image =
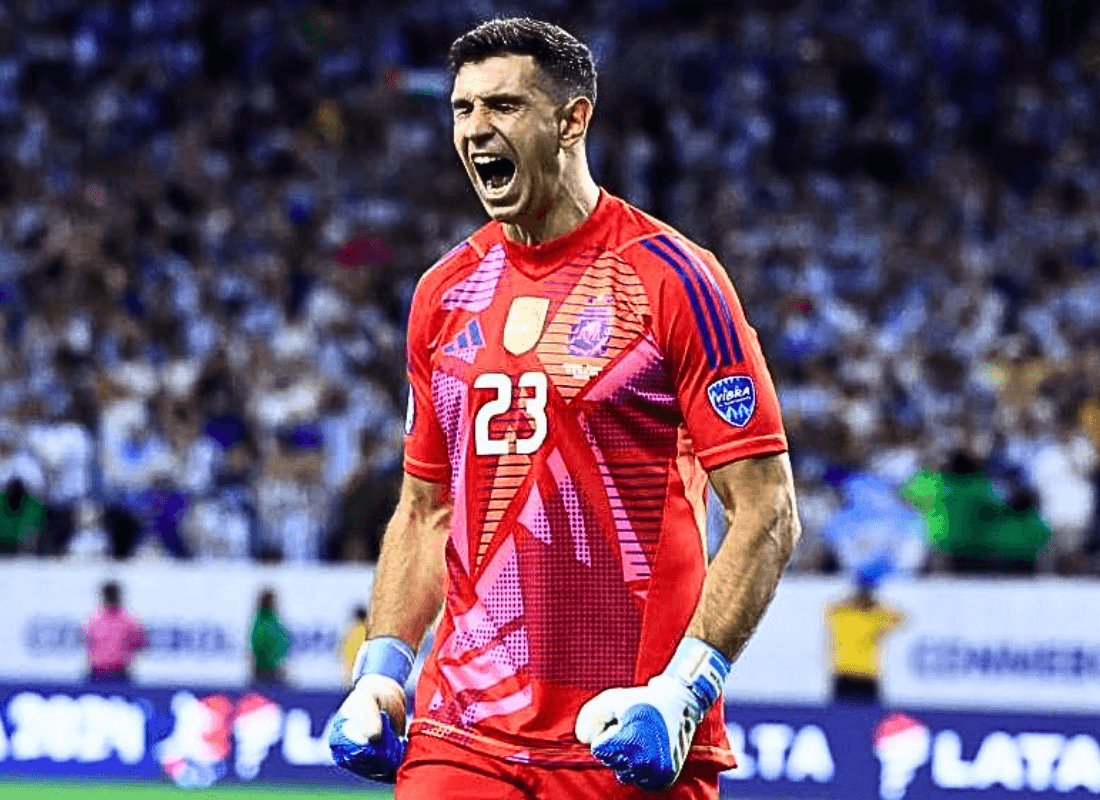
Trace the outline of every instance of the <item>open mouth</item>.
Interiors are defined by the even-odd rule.
[[[506,157],[487,155],[473,156],[473,165],[484,187],[488,190],[495,191],[505,188],[511,183],[516,171],[515,163]]]

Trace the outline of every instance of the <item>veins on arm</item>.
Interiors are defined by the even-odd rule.
[[[397,507],[385,531],[379,561],[375,572],[368,626],[368,637],[394,636],[417,648],[442,605],[444,577],[444,548],[448,535],[453,508],[444,485],[427,482],[406,474]]]
[[[737,657],[750,637],[769,603],[800,533],[790,463],[786,453],[733,462],[712,471],[709,476],[725,507],[726,534],[720,549],[711,563],[700,600],[687,634],[704,640],[721,651],[732,660]]]

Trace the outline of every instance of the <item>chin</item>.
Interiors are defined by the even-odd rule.
[[[494,221],[511,224],[517,221],[518,217],[511,209],[505,209],[488,206],[486,206],[486,210],[490,218]]]
[[[484,209],[488,215],[492,220],[504,223],[515,223],[522,218],[523,205],[520,198],[508,203],[499,204],[488,201],[484,198],[480,198]]]

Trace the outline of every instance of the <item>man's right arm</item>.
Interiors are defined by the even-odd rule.
[[[418,647],[443,602],[444,567],[443,554],[452,512],[444,484],[427,482],[406,473],[396,511],[386,529],[374,581],[366,642],[361,648],[352,671],[353,688],[338,710],[329,733],[329,748],[335,764],[361,777],[393,783],[406,749],[406,699],[404,685],[410,674]]]
[[[398,638],[407,643],[415,652],[438,612],[443,600],[444,568],[443,554],[451,519],[452,507],[445,484],[428,482],[405,473],[396,511],[387,526],[375,575],[369,612],[368,639],[385,636]]]

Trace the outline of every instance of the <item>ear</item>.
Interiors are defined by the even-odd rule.
[[[559,125],[559,137],[560,143],[563,148],[571,147],[584,139],[593,113],[593,104],[589,98],[581,96],[569,99],[562,107]]]

